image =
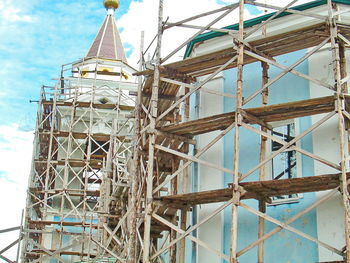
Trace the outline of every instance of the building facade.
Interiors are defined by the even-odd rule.
[[[246,104],[245,109],[332,96],[335,92],[323,87],[314,81],[310,81],[306,76],[334,85],[334,70],[331,44],[325,44],[314,52],[315,47],[303,48],[274,57],[276,62],[303,74],[302,76],[290,72],[281,77],[284,69],[269,63],[268,81],[274,81],[268,88],[268,93],[260,94]],[[295,145],[321,158],[317,160],[296,150],[287,150],[271,159],[263,168],[254,172],[244,182],[262,180],[260,176],[264,174],[263,180],[289,179],[337,173],[339,170],[321,161],[328,160],[337,165],[341,162],[338,120],[334,116],[316,130],[295,143]],[[329,249],[286,229],[284,229],[264,241],[264,262],[344,262],[342,256]],[[340,191],[323,203],[293,222],[293,227],[340,250],[345,246],[343,197]],[[265,208],[266,214],[280,221],[284,222],[303,211],[326,195],[329,191],[297,193],[287,195],[273,196]],[[201,227],[197,232],[198,238],[227,255],[230,254],[232,211],[227,207],[223,212]],[[228,96],[217,96],[204,92],[200,92],[191,99],[192,119],[198,119],[231,112],[236,108],[236,98]],[[271,38],[285,32],[296,30],[300,27],[312,26],[318,23],[318,19],[294,14],[289,14],[273,20],[262,29],[248,37],[247,42],[253,42],[263,38]],[[228,187],[232,182],[232,174],[209,167],[205,164],[196,164],[193,170],[192,192],[197,192]],[[307,130],[328,113],[297,117],[269,123],[271,134],[286,142],[290,141]],[[253,166],[261,161],[261,136],[243,127],[240,132],[240,158],[239,165],[241,173],[248,173]],[[191,42],[185,54],[191,57],[200,56],[232,47],[232,37],[215,32],[204,34]],[[217,143],[203,155],[202,159],[218,166],[234,170],[234,130],[224,136],[223,140]],[[238,251],[243,250],[259,237],[259,217],[240,207],[238,214]],[[236,96],[237,76],[237,68],[224,70],[203,87],[214,91]],[[262,62],[258,61],[244,66],[243,98],[247,98],[263,86]],[[192,257],[192,262],[221,262],[222,258],[202,246],[198,245],[192,248],[197,256]],[[325,1],[315,1],[295,8],[309,13],[327,16],[328,8]],[[220,204],[204,204],[196,209],[196,218],[194,222],[198,222],[220,207]],[[220,130],[196,136],[197,143],[196,148],[200,149],[220,134]],[[265,143],[264,158],[266,158],[282,147],[283,145],[268,138]],[[255,262],[258,254],[258,245],[239,257],[239,262]],[[254,28],[270,16],[265,16],[246,21],[247,28]],[[265,220],[265,232],[269,234],[277,225]],[[346,9],[348,4],[343,1],[336,3],[337,10]],[[250,199],[247,204],[259,210],[259,202]],[[349,18],[347,12],[338,19],[347,24]],[[238,24],[230,27],[230,29],[238,29]],[[350,56],[346,50],[346,60]],[[347,62],[346,71],[350,69]],[[307,56],[312,52],[312,56]]]

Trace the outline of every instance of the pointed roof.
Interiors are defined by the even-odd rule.
[[[86,56],[88,59],[93,57],[107,59],[122,61],[122,62],[127,63],[127,62],[123,47],[119,34],[113,14],[114,13],[108,13],[107,17],[105,18],[104,22],[97,35]]]

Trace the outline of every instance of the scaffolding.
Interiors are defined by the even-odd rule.
[[[103,86],[97,79],[84,86],[84,78],[75,79],[80,85],[74,84],[72,79],[61,78],[56,87],[43,87],[39,105],[33,165],[30,179],[25,221],[21,231],[23,235],[22,262],[45,262],[47,258],[66,263],[66,255],[74,256],[81,261],[144,263],[158,262],[183,263],[193,251],[186,245],[188,241],[209,251],[225,262],[237,263],[243,255],[257,246],[257,262],[263,263],[267,239],[283,230],[287,230],[342,257],[342,262],[350,263],[350,216],[348,183],[349,169],[349,137],[348,128],[350,117],[347,106],[349,102],[345,52],[350,45],[350,23],[339,18],[349,12],[349,8],[339,8],[338,1],[325,0],[317,1],[326,7],[326,13],[320,14],[292,8],[299,0],[294,0],[285,6],[280,7],[252,0],[245,0],[173,23],[163,20],[163,0],[159,0],[158,29],[154,61],[146,63],[142,40],[139,72],[135,74],[139,78],[135,108],[129,104],[97,102],[95,96]],[[327,201],[339,191],[342,195],[344,215],[345,247],[334,247],[292,226],[300,218]],[[269,180],[267,167],[273,158],[287,151],[295,151],[338,172],[331,174],[303,175],[299,178]],[[288,74],[292,74],[331,92],[331,96],[269,105],[270,87]],[[337,118],[339,142],[339,163],[320,156],[296,144],[328,121]],[[329,190],[324,196],[283,222],[265,213],[267,205],[274,197]],[[230,252],[226,253],[201,240],[196,233],[210,220],[226,210],[231,208]],[[202,55],[190,57],[178,62],[165,63],[204,32],[213,32],[231,39],[231,46]],[[226,97],[235,100],[234,107],[228,112],[190,120],[190,99],[200,92],[213,96]],[[196,163],[231,176],[231,184],[226,188],[203,191],[192,191],[189,186],[195,175],[190,171]],[[326,46],[332,55],[333,81],[324,81],[298,71],[296,67]],[[321,114],[321,118],[287,142],[272,132],[271,122],[287,120]],[[200,158],[232,131],[234,131],[233,170]],[[240,208],[258,217],[258,234],[255,241],[242,249],[237,247]],[[242,129],[258,135],[260,140],[254,147],[259,150],[259,160],[243,173],[240,167]],[[191,28],[198,31],[168,55],[161,56],[163,32],[176,27]],[[314,23],[289,28],[273,36],[266,35],[266,26],[286,14],[310,18]],[[236,67],[237,75],[234,94],[209,89],[205,86],[223,71]],[[243,98],[245,66],[251,63],[261,63],[262,86]],[[247,5],[277,10],[255,26],[246,26],[244,12]],[[274,57],[307,48],[308,52],[290,66],[279,63]],[[214,28],[215,24],[234,11],[238,9],[239,19],[238,27]],[[198,205],[220,203],[215,209],[199,220],[195,217]],[[41,242],[49,235],[57,235],[59,242],[49,251]],[[192,21],[210,15],[218,16],[204,26],[188,24]],[[217,133],[200,148],[196,148],[198,137],[213,132]],[[107,94],[117,100],[121,99],[120,88],[108,88]],[[93,127],[98,122],[109,128],[110,133],[95,133]],[[268,141],[279,143],[279,148],[268,155]],[[278,68],[282,71],[271,79],[269,75],[269,65]],[[252,108],[246,105],[261,96],[261,106]],[[246,203],[249,198],[258,202],[258,210]],[[66,246],[62,245],[66,235],[72,236],[72,242]],[[76,131],[77,124],[86,126],[86,132]],[[267,221],[277,226],[269,232],[266,228]],[[254,173],[258,173],[258,180],[251,179]],[[50,215],[53,220],[42,220]],[[66,218],[76,218],[71,223]]]
[[[114,262],[121,257],[123,248],[127,241],[122,233],[126,231],[126,224],[118,225],[127,208],[127,202],[130,184],[130,179],[127,169],[132,150],[134,137],[134,112],[135,98],[128,94],[136,91],[137,84],[123,81],[122,77],[123,67],[119,72],[99,72],[99,68],[106,65],[106,61],[96,59],[93,71],[87,73],[81,70],[83,66],[92,62],[82,62],[62,66],[62,75],[54,87],[43,86],[39,102],[35,135],[32,171],[30,175],[25,218],[23,228],[21,262],[75,262],[95,259],[96,262]],[[107,75],[120,76],[120,80],[116,81],[100,78]],[[119,248],[112,251],[107,248],[116,246]],[[89,73],[91,78],[82,77]],[[74,73],[66,77],[67,73]]]
[[[134,227],[143,234],[137,262],[162,262],[166,252],[167,262],[187,262],[185,254],[190,252],[186,247],[185,239],[213,253],[226,262],[239,262],[239,257],[257,245],[257,262],[264,262],[264,241],[282,230],[288,230],[325,248],[342,257],[344,262],[350,262],[349,197],[347,175],[349,167],[348,134],[347,127],[350,117],[346,106],[349,102],[348,94],[345,51],[349,45],[349,24],[338,17],[350,10],[338,8],[337,1],[318,1],[327,7],[326,15],[290,8],[298,1],[291,1],[285,8],[247,0],[172,23],[163,20],[163,0],[160,0],[157,44],[153,68],[147,68],[136,74],[144,77],[142,89],[139,93],[141,103],[139,116],[141,125],[139,129],[136,169],[144,204],[135,207],[135,211],[142,210],[144,215]],[[295,228],[291,224],[330,198],[338,191],[342,193],[344,210],[345,248],[335,247]],[[266,166],[275,157],[284,152],[293,150],[338,171],[334,174],[304,175],[300,178],[268,180]],[[290,73],[332,92],[332,96],[268,105],[269,86]],[[302,148],[296,143],[332,118],[338,118],[340,164],[336,163]],[[276,219],[266,213],[266,203],[276,196],[314,192],[330,190],[325,196],[284,222]],[[226,254],[197,237],[196,230],[231,206],[230,254]],[[235,105],[230,112],[189,121],[189,98],[199,92],[235,99]],[[218,36],[225,35],[233,40],[230,47],[201,55],[190,57],[178,62],[165,63],[175,54],[206,31],[216,32]],[[189,168],[195,163],[215,169],[220,173],[230,174],[232,183],[226,188],[192,193],[188,186],[190,178]],[[296,67],[328,44],[332,57],[334,83],[329,83],[299,72]],[[271,132],[270,122],[310,116],[324,113],[319,120],[289,141],[285,141]],[[234,130],[233,170],[199,158],[231,131]],[[240,170],[241,130],[247,130],[260,136],[260,142],[254,146],[260,151],[260,160],[244,173]],[[240,207],[259,218],[257,239],[245,248],[238,250],[238,217]],[[198,30],[195,34],[168,55],[161,56],[163,32],[174,27],[192,28]],[[273,36],[266,35],[266,28],[271,22],[286,14],[311,18],[315,21],[312,25],[299,25]],[[235,67],[237,71],[236,91],[234,95],[205,88],[206,84],[223,71]],[[244,83],[243,74],[246,64],[261,62],[262,87],[243,98]],[[246,5],[252,5],[277,10],[257,25],[250,27],[245,24],[244,13]],[[284,66],[276,61],[276,56],[308,48],[307,53],[290,66]],[[238,28],[227,27],[219,29],[212,26],[238,8],[239,16]],[[188,221],[196,216],[196,206],[219,202],[223,203],[198,221]],[[218,130],[217,135],[196,151],[192,151],[197,137]],[[204,26],[191,25],[192,20],[219,13],[216,18]],[[279,143],[280,148],[267,156],[267,140]],[[247,103],[261,95],[261,107],[247,108]],[[282,72],[270,80],[269,65],[280,68]],[[243,201],[254,198],[259,204],[257,210]],[[277,226],[268,233],[265,228],[266,222],[271,222]],[[258,172],[259,180],[249,180],[254,172]]]

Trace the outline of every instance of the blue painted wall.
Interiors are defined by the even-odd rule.
[[[288,231],[283,230],[265,241],[265,262],[270,263],[279,263],[318,262],[318,252],[316,244]],[[289,73],[270,87],[269,100],[269,104],[273,104],[306,99],[310,98],[308,81]],[[244,173],[257,164],[259,159],[259,143],[260,139],[258,135],[241,128],[240,131],[240,141],[241,145],[240,156],[240,172]],[[258,227],[258,217],[241,208],[239,209],[239,217],[238,250],[242,249],[257,239]],[[314,193],[307,193],[300,198],[298,203],[269,206],[267,208],[267,214],[279,220],[284,221],[312,204],[315,198]],[[261,87],[261,63],[255,63],[245,66],[244,71],[244,97],[248,97],[251,93]],[[292,226],[314,237],[317,237],[316,212],[312,211],[292,224]],[[233,169],[233,131],[232,131],[224,137],[224,156],[223,165],[227,168]],[[223,246],[225,254],[229,255],[230,247],[231,215],[231,206],[225,210],[223,232],[224,230]],[[236,69],[231,69],[224,72],[224,92],[234,94],[236,87]],[[291,65],[307,51],[303,50],[278,57],[277,61],[285,65]],[[301,160],[302,176],[312,176],[314,171],[313,160],[302,155]],[[246,263],[257,262],[257,247],[238,258],[240,263]],[[299,123],[299,133],[311,126],[311,117],[305,117],[297,120]],[[300,146],[304,149],[312,152],[312,138],[309,134],[301,142]],[[225,112],[233,111],[236,103],[233,99],[223,98]],[[246,105],[247,108],[252,107],[261,106],[261,96],[258,96]],[[307,61],[295,68],[300,72],[308,74],[308,64]],[[269,73],[270,78],[272,78],[280,73],[280,69],[270,66]],[[228,174],[224,174],[224,186],[233,181],[232,176]],[[253,200],[243,201],[257,210],[257,201]],[[257,180],[258,173],[256,171],[246,179],[248,180]],[[271,230],[277,226],[270,223],[266,223],[266,232]]]

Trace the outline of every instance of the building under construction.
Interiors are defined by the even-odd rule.
[[[137,71],[127,63],[113,14],[120,2],[116,0],[104,0],[108,15],[84,59],[62,67],[62,73],[55,87],[43,87],[39,103],[34,145],[33,163],[29,181],[27,202],[22,226],[2,231],[20,230],[20,238],[1,251],[0,257],[7,262],[144,262],[195,263],[216,262],[263,263],[350,262],[350,216],[348,179],[350,156],[350,122],[348,84],[350,33],[350,0],[320,0],[299,4],[297,0],[290,0],[283,6],[275,6],[267,1],[245,0],[175,22],[163,18],[163,0],[159,0],[158,27],[153,58],[147,62],[145,58],[146,50],[141,37],[140,65]],[[163,33],[177,27],[192,29],[194,35],[168,54],[161,53]],[[247,10],[253,7],[274,11],[248,21]],[[10,260],[1,254],[19,242],[17,260]],[[239,23],[222,28],[215,25],[227,16]],[[183,60],[171,62],[172,56],[186,49]],[[207,24],[199,26],[196,20],[208,16]]]

